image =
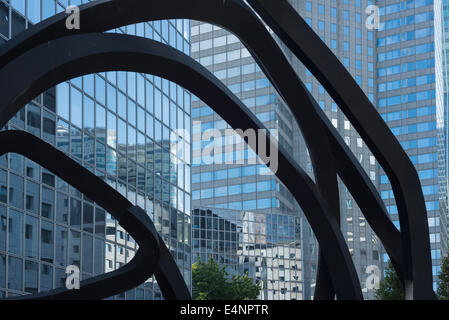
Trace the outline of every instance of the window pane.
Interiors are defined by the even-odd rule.
[[[76,265],[80,268],[80,233],[72,230],[70,232],[69,259],[69,264],[72,265]]]
[[[80,128],[82,127],[82,95],[80,91],[76,89],[72,86],[71,89],[71,103],[70,107],[71,111],[71,122]]]
[[[46,264],[41,264],[40,283],[40,290],[45,292],[53,288],[53,271],[52,267]]]
[[[23,214],[10,208],[9,215],[9,221],[8,219],[9,227],[9,238],[8,236],[9,243],[8,248],[9,246],[9,252],[19,255],[23,254],[22,253],[22,238],[23,234],[22,227],[22,220]]]
[[[54,191],[51,189],[44,187],[42,189],[41,214],[41,215],[46,218],[53,219],[54,203]]]
[[[92,273],[93,271],[93,264],[92,266],[93,260],[93,239],[90,235],[83,234],[83,252],[82,267],[82,271],[85,272]]]
[[[68,196],[58,192],[57,195],[57,204],[56,221],[62,223],[67,224],[68,222]]]
[[[8,258],[8,283],[9,289],[17,290],[18,291],[22,291],[22,282],[23,272],[22,259],[17,258],[10,256]]]
[[[10,174],[9,200],[10,204],[10,205],[14,206],[18,208],[23,209],[23,195],[24,189],[23,185],[24,185],[23,179],[18,176],[14,174]]]
[[[73,198],[71,198],[70,205],[70,224],[73,228],[74,227],[80,228],[81,224],[81,203],[80,201]]]
[[[26,257],[38,259],[38,224],[39,223],[38,219],[27,215],[26,217],[25,228],[25,253]]]

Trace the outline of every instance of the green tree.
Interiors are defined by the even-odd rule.
[[[438,277],[438,283],[437,294],[439,299],[445,300],[449,300],[449,256],[447,256],[443,258],[441,267],[441,271]]]
[[[375,295],[376,299],[381,300],[405,300],[405,292],[402,284],[390,261],[385,271],[385,277],[381,280],[379,285],[379,289],[376,290]]]
[[[254,281],[247,274],[243,275],[234,276],[230,278],[224,266],[221,267],[214,259],[210,259],[206,262],[205,262],[198,258],[198,260],[192,267],[193,293],[193,299],[198,300],[253,300],[257,298],[260,291],[260,287],[252,282]]]
[[[233,276],[230,282],[232,296],[234,300],[253,300],[257,299],[261,289],[259,285],[255,285],[252,279],[248,276],[248,272],[244,275]]]

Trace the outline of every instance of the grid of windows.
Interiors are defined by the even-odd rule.
[[[376,30],[371,30],[366,27],[367,14],[365,10],[369,5],[378,4],[373,1],[360,0],[356,1],[321,0],[317,1],[290,1],[305,20],[329,47],[347,69],[371,101],[375,104],[378,84],[376,78],[377,58],[376,51]],[[365,288],[366,270],[367,265],[380,265],[381,246],[377,238],[367,224],[360,210],[343,183],[339,181],[340,187],[340,206],[342,214],[342,230],[345,237],[357,271],[365,298],[374,299],[374,291]],[[375,185],[377,181],[377,165],[374,158],[358,134],[322,86],[304,66],[298,70],[301,77],[307,87],[361,164]],[[303,257],[304,261],[304,294],[306,298],[312,297],[315,286],[317,263],[317,244],[310,227],[304,224],[302,236],[304,247]],[[301,159],[300,164],[312,174],[310,157],[304,157],[305,144],[301,143],[297,152],[297,158]]]
[[[173,83],[155,76],[123,72],[108,72],[88,75],[65,82],[37,97],[23,108],[9,123],[8,128],[28,131],[60,149],[120,192],[132,202],[146,210],[169,247],[189,287],[191,286],[190,205],[191,201],[190,180],[191,176],[190,137],[173,134],[178,128],[191,132],[190,108],[191,94]],[[35,163],[15,154],[8,154],[0,159],[0,296],[11,296],[44,291],[65,285],[65,268],[68,264],[80,266],[82,280],[96,275],[115,270],[131,260],[136,252],[136,243],[110,215],[77,190]],[[64,10],[69,1],[42,0],[13,0],[10,7],[8,2],[0,1],[0,37],[5,40],[42,19]],[[113,31],[151,38],[168,44],[190,55],[190,23],[185,20],[171,20],[127,26]],[[152,278],[138,288],[118,295],[115,299],[162,299],[156,280]],[[82,1],[70,1],[78,6]]]
[[[448,193],[448,183],[449,161],[448,151],[449,141],[449,122],[448,118],[449,98],[448,92],[449,92],[448,82],[449,62],[448,46],[449,40],[449,4],[447,0],[443,0],[435,3],[440,6],[435,6],[435,17],[440,23],[440,28],[436,30],[436,43],[440,44],[441,52],[441,56],[436,56],[437,65],[442,71],[442,79],[437,78],[437,92],[441,92],[441,95],[437,95],[437,127],[442,128],[439,132],[437,141],[439,162],[438,175],[439,192],[440,194],[439,208],[442,215],[446,215],[446,223],[449,218]],[[439,253],[439,249],[432,253],[432,259],[439,260],[446,252]],[[447,227],[443,225],[442,228]]]
[[[193,231],[192,239],[193,243],[194,261],[199,257],[203,262],[211,258],[226,266],[227,271],[231,276],[246,273],[260,285],[261,289],[259,299],[278,300],[301,300],[303,295],[302,288],[302,275],[299,218],[291,215],[270,213],[208,209],[196,209],[192,211],[193,223],[192,227]]]
[[[446,222],[446,217],[440,214],[437,168],[438,168],[437,143],[437,125],[438,93],[437,84],[439,76],[437,70],[437,56],[434,51],[440,49],[433,32],[437,33],[440,27],[434,19],[434,0],[415,0],[413,1],[377,1],[380,7],[381,21],[385,22],[380,32],[378,32],[379,86],[378,107],[384,119],[409,155],[419,174],[426,203],[429,225],[433,264],[434,290],[436,286],[437,273],[441,262],[440,257],[446,254],[447,249]],[[395,224],[399,228],[397,209],[390,185],[381,168],[378,169],[381,180],[379,186],[381,194]],[[402,44],[399,50],[395,42],[413,40]]]
[[[242,210],[251,211],[266,217],[275,212],[291,212],[292,217],[299,214],[292,196],[284,186],[280,184],[265,165],[258,164],[256,154],[234,132],[228,134],[230,127],[204,103],[193,96],[192,101],[193,132],[192,189],[193,209],[207,207],[240,215]],[[294,123],[291,113],[247,50],[234,35],[221,28],[208,24],[192,21],[191,31],[192,39],[192,57],[208,68],[219,79],[260,119],[278,141],[289,153],[293,153],[293,137]],[[261,299],[294,299],[302,297],[302,280],[298,278],[296,284],[285,283],[280,288],[272,271],[268,271],[268,278],[273,279],[265,283]],[[260,257],[253,250],[249,258],[242,248],[251,245],[238,242],[229,243],[227,238],[223,245],[233,248],[232,261],[228,258],[219,262],[225,265],[239,263],[243,266],[243,260],[251,261],[251,265],[260,265],[260,263],[281,263],[281,259]],[[212,142],[214,146],[221,145],[213,150],[213,163],[204,158],[204,152],[211,142],[208,134],[218,130],[223,133],[221,138],[214,136]],[[242,267],[234,267],[234,272],[250,271],[250,276],[259,280],[261,271],[247,270]],[[272,254],[280,248],[274,247],[256,251]],[[298,246],[295,264],[300,265],[300,250]],[[200,251],[196,247],[194,256]],[[204,243],[197,238],[197,243]],[[236,223],[232,219],[231,224]]]
[[[235,192],[239,189],[243,190],[247,185],[259,183],[263,184],[267,177],[268,171],[257,165],[244,165],[254,163],[257,158],[254,152],[239,139],[232,141],[225,136],[219,141],[214,137],[213,144],[221,143],[221,152],[214,148],[213,163],[204,160],[203,150],[210,142],[210,138],[203,138],[211,130],[219,130],[223,131],[229,128],[227,124],[207,106],[193,96],[192,103],[193,131],[193,175],[192,194],[194,202],[194,208],[200,206],[212,206],[217,208],[253,210],[271,208],[275,210],[293,210],[294,206],[292,198],[288,192],[284,192],[282,196],[277,196],[280,188],[272,187],[264,190],[262,194],[258,192]],[[192,22],[191,32],[192,38],[192,57],[207,67],[235,93],[257,116],[272,132],[278,140],[288,151],[292,152],[292,117],[265,76],[249,54],[247,50],[234,35],[218,27],[203,23]],[[216,173],[216,178],[207,181],[198,179],[198,174]],[[233,178],[221,178],[223,170],[229,170],[236,174]],[[225,182],[228,187],[225,192],[223,187]],[[233,159],[233,165],[229,164],[229,159]],[[255,171],[248,176],[245,172]],[[237,169],[246,171],[237,173]]]

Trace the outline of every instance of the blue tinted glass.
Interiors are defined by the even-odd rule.
[[[228,172],[228,178],[233,178],[240,177],[241,175],[241,168],[232,168],[234,169],[229,169]]]
[[[109,84],[107,86],[107,105],[108,109],[114,112],[116,112],[117,100],[117,96],[116,98],[117,92],[116,88]]]
[[[81,128],[82,126],[82,93],[78,90],[73,87],[71,87],[71,119],[70,119],[72,123]]]
[[[123,93],[119,92],[118,97],[118,115],[124,119],[127,119],[127,101],[126,97]]]
[[[256,173],[256,166],[248,166],[243,168],[243,176],[248,176],[255,175]]]
[[[95,96],[97,100],[98,101],[103,104],[105,104],[106,103],[105,98],[105,93],[106,87],[105,80],[101,77],[97,75],[95,77],[96,94]]]
[[[69,85],[66,83],[62,83],[57,86],[57,111],[59,116],[63,118],[68,120],[69,118]]]
[[[134,101],[129,99],[128,100],[128,122],[132,124],[134,127],[136,124],[136,105]]]

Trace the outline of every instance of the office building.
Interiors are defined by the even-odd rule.
[[[234,217],[228,221],[241,227],[243,217],[250,213],[265,219],[276,219],[277,215],[288,217],[289,221],[297,221],[299,211],[292,196],[264,164],[259,163],[255,154],[229,127],[226,122],[201,101],[193,97],[192,102],[193,137],[192,180],[192,208],[208,210],[222,218],[219,211]],[[293,139],[294,121],[291,113],[249,53],[236,36],[219,27],[192,20],[191,25],[192,57],[206,67],[228,86],[231,91],[237,95],[246,106],[250,108],[289,153],[293,154]],[[270,293],[261,296],[260,299],[290,299],[302,297],[301,280],[297,286],[291,286],[295,289],[269,289]],[[300,265],[300,242],[293,235],[292,240],[292,250],[297,251],[295,267]],[[194,241],[194,262],[198,251],[204,259],[217,253],[206,255],[202,248],[200,239]],[[276,249],[260,249],[267,254],[272,254]],[[260,277],[253,273],[255,281],[261,281]],[[208,151],[212,144],[215,148],[212,153]],[[244,254],[244,249],[237,249],[240,255]],[[243,248],[249,245],[236,243]],[[245,267],[241,266],[237,270],[244,271]],[[272,242],[269,246],[276,246],[276,242]],[[236,259],[240,261],[243,255]]]
[[[229,276],[247,274],[251,279],[256,279],[261,289],[258,299],[265,300],[302,300],[302,279],[300,237],[300,218],[289,214],[285,214],[230,210],[226,209],[194,209],[192,213],[193,225],[192,239],[194,250],[194,255],[204,261],[211,257],[220,264],[225,266]]]
[[[107,72],[88,75],[62,83],[33,99],[9,122],[8,129],[26,130],[61,150],[119,191],[133,203],[144,209],[154,222],[174,257],[189,287],[191,287],[190,205],[190,140],[176,140],[183,148],[173,149],[169,135],[176,129],[191,130],[190,107],[190,93],[173,83],[151,75],[122,72]],[[65,285],[65,268],[69,265],[78,265],[81,271],[81,280],[118,269],[133,258],[137,244],[112,217],[89,199],[47,170],[17,154],[9,154],[0,160],[0,213],[1,217],[0,238],[0,297],[20,295],[45,291]],[[1,0],[0,5],[0,45],[32,25],[65,10],[69,1],[41,0]],[[135,24],[112,31],[151,38],[168,44],[186,53],[190,53],[190,25],[187,19]],[[115,299],[161,299],[162,295],[153,277],[137,288],[118,295]],[[82,1],[71,1],[70,5],[79,5]]]
[[[375,80],[376,62],[375,49],[375,30],[367,29],[365,22],[366,18],[365,9],[372,1],[358,0],[337,0],[315,1],[291,0],[291,4],[328,46],[348,70],[365,93],[373,103],[376,95]],[[360,281],[364,297],[371,300],[374,296],[374,291],[367,288],[365,284],[367,277],[366,268],[372,264],[381,268],[381,247],[380,242],[367,223],[360,209],[343,183],[339,180],[341,223],[341,228],[354,262]],[[297,59],[292,59],[301,78],[318,103],[354,154],[374,184],[377,184],[377,165],[374,158],[358,134],[332,99],[321,85],[312,75]],[[303,235],[303,242],[309,242],[308,248],[304,245],[304,258],[308,263],[304,277],[311,286],[309,295],[313,296],[316,275],[318,250],[316,241],[311,230],[304,230]],[[310,160],[305,151],[306,147],[302,139],[294,139],[298,142],[294,149],[296,157],[300,159],[300,164],[312,174]]]
[[[438,184],[444,187],[440,193],[445,194],[447,178],[442,170],[438,175],[438,150],[444,150],[447,142],[437,138],[440,132],[447,130],[447,120],[437,125],[437,114],[448,114],[438,110],[442,104],[441,69],[438,56],[441,55],[441,36],[437,29],[441,22],[441,1],[424,0],[408,1],[380,1],[348,0],[334,1],[305,1],[304,16],[348,69],[373,103],[377,106],[379,112],[410,157],[418,172],[424,193],[428,215],[435,290],[442,257],[447,253],[447,206],[439,198]],[[395,226],[399,229],[398,211],[390,184],[384,172],[374,159],[350,124],[343,117],[337,121],[331,118],[336,127],[343,125],[342,136],[362,163],[370,177],[377,187]],[[377,239],[368,228],[362,228],[363,218],[359,215],[350,217],[352,199],[348,198],[341,201],[343,210],[346,204],[346,220],[342,226],[346,233],[348,244],[351,250],[351,242],[360,247],[359,261],[355,250],[353,256],[360,277],[367,264],[378,264],[374,258],[378,256],[375,243]],[[364,245],[373,242],[372,261],[370,262],[371,253],[364,250]],[[381,260],[383,269],[389,259],[383,249]],[[372,16],[378,15],[380,23],[376,26]],[[302,1],[296,1],[300,9]],[[321,88],[318,84],[318,95]]]
[[[438,185],[438,143],[437,108],[441,108],[442,103],[441,60],[441,24],[440,2],[431,0],[415,0],[413,1],[377,1],[376,5],[380,7],[381,27],[377,34],[377,106],[380,113],[400,142],[418,171],[425,199],[428,218],[435,290],[442,257],[447,253],[447,226],[444,202],[440,209]],[[397,210],[389,180],[379,167],[379,190],[395,225],[399,228]]]

